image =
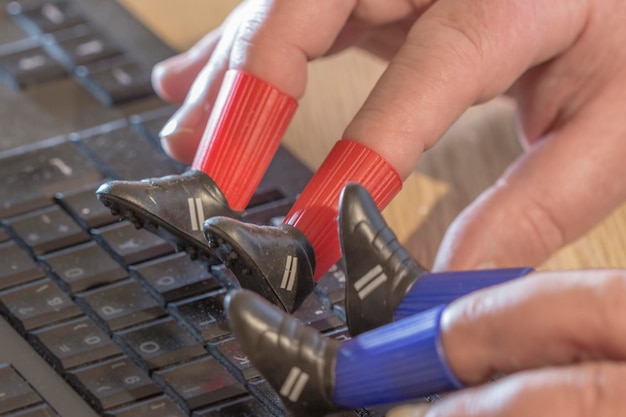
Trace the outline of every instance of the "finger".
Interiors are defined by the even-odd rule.
[[[617,92],[623,84],[615,83],[614,89],[591,100],[583,110],[561,128],[546,135],[512,165],[496,184],[485,192],[454,221],[442,241],[435,263],[436,270],[515,266],[524,265],[538,265],[559,249],[582,235],[605,217],[626,198],[626,185],[617,178],[626,178],[626,148],[619,145],[626,134],[626,127],[621,121],[623,117],[619,110],[626,102]]]
[[[364,50],[383,59],[388,61],[392,59],[401,47],[405,40],[408,33],[415,21],[415,17],[411,16],[401,21],[367,30],[363,30],[354,34],[347,33],[348,39],[339,38],[335,43],[331,52],[338,52],[343,47],[355,45]]]
[[[405,179],[410,174],[423,150],[433,145],[456,119],[471,105],[488,99],[506,90],[527,69],[556,55],[572,44],[584,27],[587,11],[583,3],[560,0],[547,3],[537,0],[523,2],[492,0],[465,2],[450,0],[440,0],[424,13],[409,32],[406,42],[396,55],[361,109],[346,130],[346,136],[357,139],[375,150],[388,160]]]
[[[408,31],[418,17],[433,4],[435,0],[414,0],[410,1],[398,0],[381,1],[377,0],[360,0],[343,28],[326,54],[329,55],[341,51],[350,46],[357,46],[386,60],[390,60],[404,42]]]
[[[165,150],[177,159],[188,163],[192,161],[208,120],[226,69],[241,69],[262,79],[289,95],[298,98],[303,94],[306,82],[306,64],[308,60],[322,55],[329,47],[352,11],[354,0],[325,0],[314,2],[303,0],[269,0],[243,3],[225,21],[223,34],[209,60],[192,85],[183,105],[163,128],[161,132],[161,142]]]
[[[425,404],[406,404],[391,409],[384,415],[387,417],[424,417],[429,410],[431,405]]]
[[[241,69],[253,74],[273,85],[280,90],[293,97],[300,98],[304,91],[306,83],[306,66],[308,61],[321,56],[329,49],[347,21],[356,5],[356,0],[323,0],[312,2],[305,0],[265,0],[250,5],[240,26],[232,47],[229,64],[229,68]]]
[[[197,148],[212,110],[212,106],[216,98],[224,75],[228,67],[228,63],[231,50],[240,23],[246,11],[247,3],[243,2],[227,17],[219,31],[219,37],[214,45],[206,62],[196,75],[187,91],[183,104],[163,127],[160,133],[162,147],[173,158],[186,164],[190,164],[193,160]],[[211,43],[209,38],[206,42]]]
[[[549,366],[570,364],[588,360],[613,360],[618,361],[626,359],[626,325],[622,319],[626,311],[623,295],[626,290],[626,271],[607,270],[603,271],[580,271],[553,273],[537,273],[513,282],[475,293],[451,303],[443,313],[442,322],[442,346],[451,369],[460,380],[471,386],[486,381],[495,373],[512,373],[522,370]]]
[[[454,393],[429,407],[408,406],[391,411],[386,415],[390,417],[523,417],[527,416],[542,417],[562,416],[575,417],[615,417],[623,415],[626,399],[622,393],[623,381],[626,376],[626,364],[605,362],[603,363],[591,363],[561,368],[552,368],[525,372],[509,376],[494,383]]]
[[[167,59],[155,65],[152,72],[152,83],[155,90],[160,97],[167,101],[179,104],[183,102],[193,82],[201,70],[207,63],[217,44],[222,35],[222,27],[219,27],[206,35],[191,48],[187,51]]]
[[[344,26],[357,7],[363,10],[363,19],[369,19],[376,23],[381,22],[380,17],[373,18],[381,8],[365,9],[371,2],[358,2],[354,0],[323,0],[312,2],[305,0],[266,0],[262,1],[249,1],[240,5],[224,25],[224,32],[204,69],[199,74],[192,86],[183,106],[170,123],[165,126],[161,134],[163,146],[171,154],[181,160],[189,163],[197,147],[226,69],[241,69],[268,82],[288,95],[297,98],[302,96],[306,83],[306,65],[308,61],[324,55],[329,51]],[[405,0],[395,0],[388,4],[383,22],[390,19],[401,19],[415,11]],[[424,5],[433,0],[425,0]]]

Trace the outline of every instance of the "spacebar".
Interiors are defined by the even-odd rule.
[[[52,198],[57,193],[75,189],[98,182],[104,178],[94,163],[79,151],[73,143],[61,138],[54,138],[41,143],[35,147],[23,147],[0,153],[0,194],[3,198],[0,202],[0,218],[8,217],[51,204]]]

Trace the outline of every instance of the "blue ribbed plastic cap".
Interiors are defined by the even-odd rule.
[[[401,301],[394,313],[394,320],[400,320],[439,305],[446,304],[462,296],[477,290],[512,280],[528,274],[534,270],[526,266],[525,268],[517,268],[482,270],[444,272],[425,274],[419,278]]]
[[[344,407],[353,408],[395,403],[462,388],[463,384],[458,380],[449,367],[440,341],[440,322],[445,306],[440,306],[427,311],[364,333],[344,343],[338,352],[335,369],[335,386],[333,402]]]

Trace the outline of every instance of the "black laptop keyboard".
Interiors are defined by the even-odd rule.
[[[235,278],[221,265],[209,270],[200,262],[194,262],[155,235],[114,217],[95,199],[96,186],[109,179],[140,179],[182,172],[185,167],[168,158],[159,147],[158,131],[175,109],[166,104],[71,132],[41,137],[42,142],[0,152],[0,313],[27,342],[99,415],[120,417],[255,416],[283,415],[276,395],[246,358],[229,329],[223,313],[224,285]],[[72,79],[87,89],[99,105],[115,106],[153,94],[146,89],[146,65],[135,61],[130,53],[107,41],[107,32],[95,27],[68,1],[1,2],[16,27],[3,26],[0,39],[0,73],[14,94],[26,94],[47,84]],[[280,222],[311,174],[302,164],[281,148],[247,211],[247,221],[265,224]],[[348,337],[342,319],[343,273],[337,268],[327,274],[296,315],[319,330],[339,339]],[[0,417],[38,417],[59,415],[12,363],[0,363]],[[359,410],[358,415],[369,415],[367,410]]]
[[[0,73],[7,84],[16,89],[25,89],[65,77],[72,77],[81,84],[97,99],[108,106],[139,98],[152,93],[150,82],[150,68],[132,57],[127,50],[109,38],[105,30],[82,14],[74,2],[62,0],[55,1],[15,1],[8,3],[6,10],[16,24],[23,30],[27,37],[4,45],[0,51]]]

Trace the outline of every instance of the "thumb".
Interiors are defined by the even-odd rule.
[[[487,190],[455,219],[444,237],[434,263],[434,270],[480,269],[519,266],[537,266],[559,249],[584,234],[605,217],[625,199],[626,187],[618,178],[624,178],[626,171],[623,161],[626,156],[626,148],[619,146],[626,129],[615,121],[621,116],[610,109],[600,112],[592,109],[607,101],[609,97],[599,97],[591,106],[560,129],[545,136],[507,170],[494,186]],[[599,133],[597,126],[604,126]]]

